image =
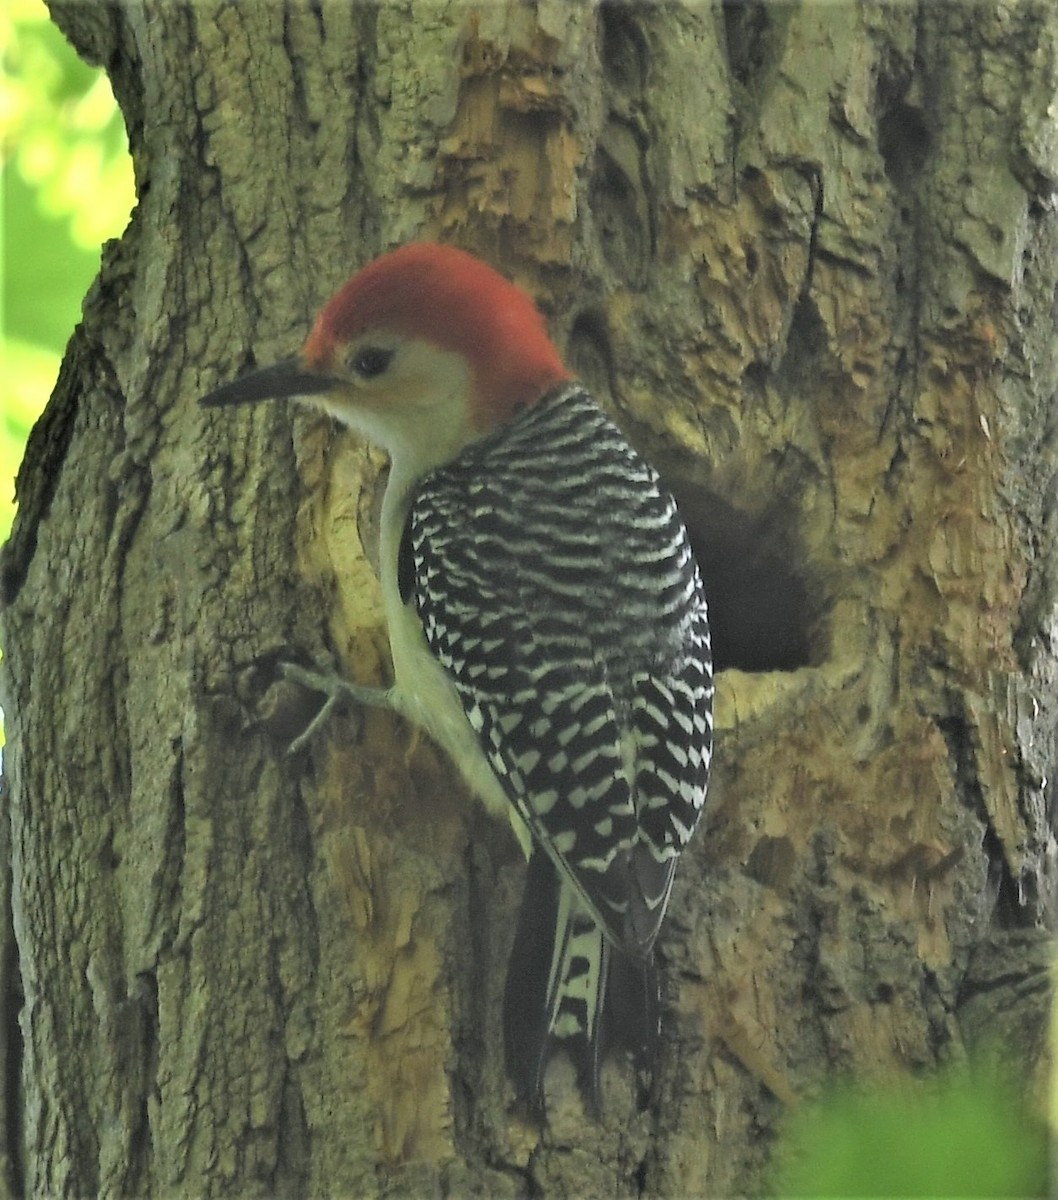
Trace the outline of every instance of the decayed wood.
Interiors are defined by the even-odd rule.
[[[1056,280],[1055,16],[1048,5],[583,6],[558,3],[184,7],[56,9],[82,50],[108,64],[129,121],[141,199],[128,234],[105,254],[102,275],[20,479],[20,521],[2,564],[12,894],[25,1045],[5,1011],[3,1064],[22,1060],[4,1144],[28,1193],[351,1194],[738,1194],[759,1188],[784,1117],[836,1073],[883,1079],[935,1067],[990,1031],[1042,1081],[1045,936],[1054,916],[1055,601],[1052,299]],[[607,1066],[602,1124],[587,1123],[566,1063],[551,1068],[551,1128],[538,1132],[509,1117],[496,1022],[521,869],[513,839],[476,810],[434,748],[382,714],[344,713],[308,752],[288,758],[282,748],[309,716],[274,674],[279,657],[336,654],[351,677],[377,681],[388,670],[372,558],[383,458],[318,418],[277,408],[220,416],[196,409],[195,397],[247,365],[292,352],[329,291],[382,248],[420,235],[454,241],[486,257],[538,296],[569,359],[681,495],[713,600],[718,660],[718,770],[703,829],[681,867],[660,952],[667,976],[665,1049],[650,1108],[640,1112],[625,1068]]]

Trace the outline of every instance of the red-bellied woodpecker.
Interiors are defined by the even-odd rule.
[[[568,1047],[595,1104],[601,1051],[624,1046],[648,1069],[656,1051],[660,1002],[652,948],[667,905],[676,862],[698,822],[706,796],[712,742],[710,644],[702,583],[676,506],[656,475],[565,367],[530,299],[480,260],[454,248],[422,243],[392,251],[363,268],[326,304],[299,356],[221,387],[201,402],[214,407],[288,395],[316,405],[383,446],[392,458],[381,518],[381,582],[395,678],[391,688],[368,688],[289,668],[291,676],[330,694],[393,708],[431,733],[489,808],[508,814],[530,863],[506,986],[504,1018],[507,1067],[520,1097],[541,1112],[547,1055],[556,1043]]]

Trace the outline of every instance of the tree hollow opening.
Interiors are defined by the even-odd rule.
[[[669,477],[666,481],[677,501],[702,572],[709,607],[714,670],[731,668],[749,672],[788,671],[816,664],[822,657],[819,644],[823,626],[819,589],[813,588],[795,524],[796,512],[779,502],[757,514],[743,512],[699,483]]]

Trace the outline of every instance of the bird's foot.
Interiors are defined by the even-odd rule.
[[[350,683],[334,671],[311,670],[293,662],[285,661],[279,664],[279,672],[282,678],[323,696],[324,703],[303,731],[291,741],[287,749],[288,756],[296,754],[326,725],[337,706],[343,702],[350,701],[362,706],[379,707],[389,707],[389,688]]]

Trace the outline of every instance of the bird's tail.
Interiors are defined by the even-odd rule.
[[[535,847],[530,861],[514,945],[509,962],[504,1003],[505,1062],[519,1098],[538,1119],[544,1117],[544,1076],[551,1050],[560,1045],[570,1054],[592,1109],[599,1111],[599,1074],[602,1055],[613,1046],[632,1052],[638,1067],[651,1071],[657,1051],[660,1006],[657,974],[652,954],[641,960],[630,957],[612,945],[573,887],[564,881],[547,855]]]

